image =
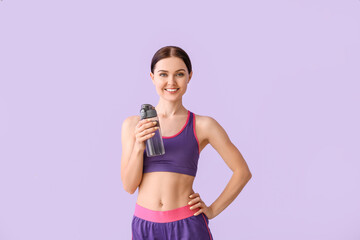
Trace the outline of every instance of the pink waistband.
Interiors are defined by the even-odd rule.
[[[200,209],[198,208],[197,208],[190,210],[191,205],[188,205],[171,210],[165,211],[157,211],[151,210],[141,206],[136,203],[134,215],[140,218],[144,219],[148,221],[163,223],[181,220],[192,216]]]

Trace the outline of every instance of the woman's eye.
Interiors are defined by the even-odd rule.
[[[167,75],[165,73],[161,73],[161,74],[158,75],[160,76]],[[180,73],[177,75],[184,76],[184,74],[182,73]]]

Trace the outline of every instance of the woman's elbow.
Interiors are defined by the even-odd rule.
[[[249,180],[252,178],[252,174],[250,170],[248,169],[242,174]]]
[[[252,177],[252,173],[248,170],[244,171],[243,169],[239,169],[239,171],[234,171],[236,172],[240,175],[242,179],[247,179],[248,182]]]
[[[132,195],[133,194],[134,194],[137,188],[133,189],[130,189],[126,190],[128,193]]]
[[[124,190],[130,194],[134,194],[137,188],[134,188],[129,186],[123,185]]]

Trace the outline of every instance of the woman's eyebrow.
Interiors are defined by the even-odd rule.
[[[174,72],[177,72],[183,70],[185,71],[185,69],[180,69],[176,71]],[[165,72],[169,72],[165,70],[160,70],[158,72],[162,71]]]

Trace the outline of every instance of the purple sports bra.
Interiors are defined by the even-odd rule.
[[[195,126],[195,116],[192,112],[188,110],[188,115],[186,123],[178,133],[172,136],[165,137],[165,136],[162,137],[164,145],[165,150],[165,154],[163,155],[151,157],[147,157],[146,150],[144,150],[143,161],[143,173],[163,171],[168,172],[173,172],[196,176],[198,162],[199,156],[199,143],[196,135]]]

